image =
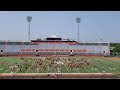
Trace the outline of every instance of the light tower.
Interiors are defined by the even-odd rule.
[[[27,20],[29,23],[29,27],[28,25],[29,30],[28,33],[28,41],[30,41],[30,23],[32,19],[32,16],[27,16]]]
[[[78,24],[78,34],[77,32],[78,38],[78,44],[79,42],[79,28],[80,18],[78,17],[76,17],[76,21]]]

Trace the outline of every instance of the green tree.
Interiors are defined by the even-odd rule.
[[[120,54],[120,44],[117,44],[113,50],[113,52],[118,52],[116,53]]]

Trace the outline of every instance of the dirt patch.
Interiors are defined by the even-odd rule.
[[[120,60],[120,58],[116,57],[112,57],[107,59],[114,60]]]

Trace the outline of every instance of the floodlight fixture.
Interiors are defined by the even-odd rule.
[[[79,24],[81,20],[79,17],[76,17],[76,23],[78,23],[78,35],[77,33],[78,37],[78,44],[79,42]]]
[[[27,21],[29,22],[28,29],[29,27],[28,36],[28,41],[30,41],[30,23],[32,20],[32,16],[27,16]]]

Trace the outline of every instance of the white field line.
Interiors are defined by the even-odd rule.
[[[76,70],[79,74],[80,73],[78,69],[80,68],[75,68],[72,70]]]
[[[49,60],[45,59],[47,63],[47,72],[50,71],[50,66],[48,64]]]
[[[100,69],[104,68],[106,68],[102,66],[98,68],[100,68]],[[100,62],[95,62],[101,64],[103,63]],[[96,65],[95,64],[95,66],[96,66]],[[101,67],[102,67],[103,68],[101,68]],[[106,70],[105,71],[106,73]]]
[[[38,68],[37,73],[38,73],[40,68]]]
[[[19,71],[19,69],[15,72],[15,73]],[[23,69],[22,67],[21,71]],[[34,62],[33,63],[34,65]],[[31,64],[31,66],[32,66],[32,65]]]
[[[10,67],[9,69],[4,72],[5,73],[11,69]]]
[[[106,68],[104,66],[99,67],[102,70],[102,68]],[[95,62],[100,64],[102,64],[102,62]],[[107,70],[104,70],[106,72]],[[101,68],[101,67],[103,67]],[[96,66],[96,65],[95,65]]]
[[[88,70],[84,68],[82,69],[85,69],[89,74],[89,70]]]
[[[9,63],[9,65],[16,61],[17,59]],[[7,63],[8,63],[8,62],[7,61]]]
[[[69,71],[66,65],[64,64],[63,64],[66,68],[68,72],[69,72]]]
[[[36,61],[34,61],[30,68],[26,71],[26,73],[32,68],[35,62]]]
[[[38,66],[37,70],[38,68],[37,73],[38,73],[40,69]]]
[[[41,67],[36,68],[38,69],[37,72],[38,74],[39,72]]]
[[[111,69],[115,68],[117,68],[115,66],[117,66],[120,67],[120,66],[119,66],[114,63],[110,62],[111,66],[110,64],[110,66],[114,67]],[[117,70],[113,70],[116,71],[118,73],[120,72]],[[112,65],[112,64],[116,65],[114,66],[112,66]],[[120,70],[118,67],[117,69],[119,69]],[[109,60],[108,58],[107,60]],[[116,61],[115,60],[115,62],[116,62]]]
[[[15,73],[19,71],[19,69],[17,67],[18,71],[17,69]]]
[[[89,74],[87,75],[92,74],[97,74],[95,75],[100,74],[114,74],[112,73],[58,73],[61,74]],[[25,73],[28,74],[57,74],[55,73]],[[23,74],[25,74],[24,72]]]
[[[37,73],[39,73],[41,66],[39,69],[38,67]]]
[[[20,69],[16,70],[15,74],[16,73],[21,70]],[[21,71],[23,69],[22,67]]]
[[[48,66],[48,72],[49,70],[49,64]]]
[[[115,75],[112,73],[13,73],[13,75],[40,75],[44,74],[42,75],[47,74],[64,74],[62,75],[67,74],[72,74],[77,75],[78,74],[79,75],[84,75],[85,74],[90,75],[88,74],[96,75],[100,75],[98,74],[103,75],[103,74],[108,75]],[[10,75],[10,73],[3,73],[0,75]]]
[[[94,69],[95,71],[100,72],[98,70]],[[90,67],[92,68],[94,67],[91,67],[91,64]]]
[[[13,62],[9,63],[9,65],[16,61],[18,59],[14,60]],[[10,67],[9,69],[4,72],[4,73],[10,70]],[[16,63],[15,65],[17,65]],[[20,63],[21,63],[21,62],[20,61]]]
[[[9,69],[4,72],[5,73],[11,69],[10,67]],[[17,64],[13,65],[16,66]],[[20,63],[22,62],[17,63],[19,64]]]
[[[76,70],[79,74],[80,72],[78,69],[80,68],[74,68],[74,70]]]
[[[96,69],[95,69],[96,71],[101,72],[97,69],[97,66],[95,65],[96,66]],[[103,69],[99,67],[100,69]],[[107,72],[105,71],[105,72]],[[97,70],[96,69],[97,69]]]
[[[99,62],[94,62],[96,63],[94,64],[92,64],[97,68],[97,66],[95,65],[97,63]],[[104,69],[103,65],[102,68],[100,66],[99,68],[102,70],[103,67]],[[97,69],[98,70],[94,69],[95,70],[98,72],[100,72],[98,69]],[[99,64],[101,64],[100,61]],[[96,59],[95,58],[95,60],[96,60]],[[106,71],[105,70],[105,72],[106,72]]]

